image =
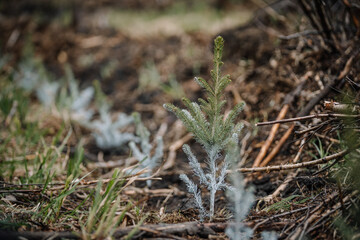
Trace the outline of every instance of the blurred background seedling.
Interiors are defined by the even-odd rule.
[[[168,78],[168,82],[160,85],[162,90],[173,99],[181,99],[185,94],[181,85],[176,79],[176,77],[174,74],[170,74]]]
[[[153,145],[150,141],[150,133],[148,129],[144,125],[141,120],[140,114],[136,112],[132,114],[136,127],[136,134],[140,140],[140,149],[133,140],[129,144],[129,145],[135,158],[138,160],[139,164],[137,168],[131,170],[132,174],[135,174],[143,169],[147,169],[149,170],[141,175],[145,177],[150,177],[154,172],[155,168],[159,166],[163,156],[163,140],[161,136],[157,136],[154,142],[156,142],[156,147],[153,151]],[[151,185],[151,180],[147,180],[148,187],[152,186]],[[150,153],[155,152],[152,154]]]
[[[59,93],[57,104],[58,108],[62,111],[67,111],[69,115],[70,119],[75,120],[81,122],[89,122],[95,112],[89,107],[93,98],[95,92],[94,87],[90,86],[80,91],[78,80],[77,82],[75,78],[70,66],[66,65],[65,67],[66,79],[66,83]]]
[[[139,84],[138,88],[140,91],[149,90],[156,90],[160,88],[158,87],[162,84],[161,77],[153,61],[149,61],[145,63],[145,65],[140,69],[139,76]]]

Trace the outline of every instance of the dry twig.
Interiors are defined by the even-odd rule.
[[[295,124],[292,124],[279,141],[267,157],[261,162],[260,167],[264,167],[265,166],[274,158],[281,148],[285,142],[289,137],[293,130],[295,126]]]
[[[262,159],[265,157],[266,153],[270,146],[274,138],[279,127],[279,124],[275,124],[272,128],[268,137],[262,147],[254,162],[252,167],[256,167],[260,166]],[[277,118],[278,121],[282,120],[285,116],[289,108],[289,105],[287,104],[285,105],[284,105],[279,114]]]
[[[322,158],[311,161],[301,163],[293,164],[280,165],[263,167],[247,168],[240,168],[235,171],[246,173],[247,172],[265,172],[276,171],[293,169],[302,168],[307,168],[307,167],[315,165],[330,162],[328,161],[342,157],[343,157],[351,151],[348,149],[346,149],[342,151],[332,155]],[[228,171],[231,172],[233,171]]]
[[[291,118],[279,120],[270,121],[266,122],[262,122],[255,124],[258,126],[270,125],[274,124],[291,122],[298,121],[306,120],[316,118],[334,117],[341,118],[359,118],[360,116],[360,114],[351,115],[347,114],[328,113],[322,113],[318,114],[315,114],[306,116]]]

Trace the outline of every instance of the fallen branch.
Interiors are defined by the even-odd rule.
[[[264,167],[265,166],[274,158],[290,135],[295,126],[295,124],[292,124],[279,141],[267,157],[261,162],[260,167]]]
[[[270,146],[274,138],[279,127],[279,124],[275,124],[272,128],[268,137],[262,147],[254,162],[252,167],[258,167],[261,163],[262,159],[265,157],[266,153]],[[285,105],[284,105],[279,114],[277,118],[278,121],[283,119],[285,116],[289,108],[289,105],[287,104]]]
[[[186,240],[186,238],[178,237],[172,234],[167,234],[163,232],[157,231],[159,230],[154,230],[150,228],[146,227],[139,227],[139,229],[140,231],[150,233],[155,236],[160,237],[166,237],[170,239],[182,240]]]
[[[240,168],[235,171],[240,172],[244,172],[242,173],[249,172],[263,172],[276,171],[294,169],[301,168],[305,168],[310,166],[329,162],[331,160],[339,158],[344,156],[350,152],[350,150],[346,149],[342,151],[332,155],[322,158],[311,161],[301,163],[293,164],[280,165],[263,167],[247,168]],[[230,169],[228,172],[232,172]]]
[[[345,114],[329,113],[322,113],[320,114],[315,114],[306,116],[291,118],[279,120],[270,121],[266,122],[261,122],[256,124],[256,126],[273,125],[271,124],[286,123],[290,122],[306,120],[316,118],[334,117],[343,118],[359,118],[360,116],[360,114],[352,115]]]

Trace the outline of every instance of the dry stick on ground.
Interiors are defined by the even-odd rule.
[[[278,38],[282,40],[289,40],[297,38],[304,36],[313,35],[317,35],[320,33],[316,30],[304,30],[306,31],[298,32],[293,34],[287,35],[279,35]]]
[[[306,116],[291,118],[279,120],[270,121],[266,122],[262,122],[255,124],[258,126],[271,125],[281,123],[286,123],[290,122],[306,120],[316,118],[327,118],[331,117],[346,118],[359,118],[360,116],[360,114],[350,115],[346,114],[328,113],[321,113],[319,114],[315,114]]]
[[[267,157],[261,162],[260,167],[263,167],[267,165],[275,156],[279,151],[282,146],[288,138],[292,132],[295,126],[295,124],[292,124],[289,128],[276,145]]]
[[[302,168],[307,168],[307,167],[315,165],[330,162],[328,161],[342,157],[343,157],[351,151],[348,149],[346,149],[342,151],[329,156],[311,161],[301,163],[293,164],[279,165],[263,167],[247,168],[240,168],[236,170],[236,171],[244,173],[249,172],[263,172],[276,171],[293,169]],[[227,172],[231,172],[233,171],[229,171]]]
[[[306,128],[305,125],[301,126],[305,129],[304,130],[298,131],[294,132],[299,135],[304,134],[310,132],[314,132],[319,130],[325,126],[326,125],[332,122],[335,119],[328,119],[330,120],[323,121],[319,124],[312,127]]]
[[[359,12],[360,10],[358,4],[356,7],[355,4],[356,4],[355,2],[351,3],[347,0],[343,0],[343,2],[346,6],[350,15],[353,20],[353,22],[357,28],[357,32],[356,34],[359,38],[360,34],[360,19]]]
[[[301,117],[309,113],[313,106],[319,102],[323,97],[327,95],[337,82],[336,80],[338,80],[344,78],[348,73],[349,72],[353,62],[353,60],[358,53],[356,53],[349,58],[343,70],[336,79],[334,77],[327,86],[314,98],[307,104],[307,106],[297,115]],[[291,179],[297,175],[300,171],[300,169],[299,169],[293,174],[288,176],[285,181],[286,183],[282,184],[274,193],[276,195],[280,193],[281,189],[281,187],[286,188],[287,183],[291,181]],[[280,171],[282,166],[278,166]],[[298,154],[296,158],[300,156],[298,152]],[[259,126],[262,124],[256,124]]]
[[[327,124],[328,124],[334,121],[336,119],[329,119],[331,120],[324,121],[320,124],[313,127],[308,128],[307,129],[305,125],[301,124],[300,123],[300,127],[304,129],[305,130],[299,131],[294,132],[297,134],[302,134],[306,133],[311,132],[311,134],[323,139],[325,139],[337,144],[338,144],[341,142],[338,140],[325,135],[317,133],[316,131],[320,130],[321,128]]]
[[[265,167],[276,155],[279,151],[285,142],[289,137],[293,130],[295,126],[295,124],[292,124],[274,148],[270,153],[263,161],[260,165],[260,167]],[[296,161],[293,162],[296,163]],[[302,150],[302,147],[301,148]]]
[[[331,39],[335,48],[340,52],[342,50],[339,44],[335,34],[334,35],[334,30],[328,15],[326,11],[330,9],[325,9],[325,7],[329,7],[329,4],[327,3],[321,3],[318,1],[314,1],[316,9],[317,12],[320,19],[320,23],[321,23],[325,32],[328,36],[328,40],[330,40]]]
[[[335,86],[338,82],[340,80],[344,78],[349,72],[353,63],[355,58],[359,55],[360,50],[357,50],[350,56],[346,63],[344,68],[341,72],[337,77],[332,77],[330,81],[324,89],[315,97],[308,102],[304,109],[297,114],[297,117],[303,117],[310,113],[310,112],[316,104],[330,92]],[[306,79],[312,75],[312,72],[307,72],[304,76],[305,80]],[[268,125],[263,123],[258,123],[257,126],[266,125]],[[344,80],[343,80],[339,83],[341,84]],[[305,84],[305,81],[301,82]],[[297,87],[300,88],[300,86]]]
[[[139,230],[145,232],[151,233],[153,235],[157,237],[166,237],[170,239],[182,240],[186,240],[186,238],[178,237],[174,235],[170,234],[166,234],[166,233],[151,229],[152,228],[144,227],[139,227]]]
[[[261,163],[262,159],[265,157],[266,153],[270,146],[274,138],[279,127],[279,124],[275,124],[271,129],[270,133],[268,137],[262,147],[253,164],[253,167],[258,167]],[[284,105],[279,114],[277,118],[277,120],[282,120],[285,116],[289,108],[289,105],[287,104],[285,105]]]
[[[308,210],[313,207],[314,207],[315,210],[316,207],[320,207],[316,204],[312,204],[314,205],[308,205],[308,206],[297,209],[296,209],[286,212],[278,214],[268,217],[266,217],[266,219],[261,221],[257,220],[259,222],[254,226],[253,231],[255,232],[257,228],[258,228],[262,225],[269,221],[276,219],[274,218],[284,217],[284,216],[292,214],[303,211]],[[317,196],[315,196],[312,201],[314,201],[316,197]],[[256,220],[255,221],[256,223]]]
[[[217,232],[224,232],[225,228],[227,227],[228,223],[207,223],[189,222],[184,223],[172,224],[154,224],[144,225],[139,228],[140,232],[135,235],[132,239],[137,239],[141,234],[141,238],[148,237],[158,237],[156,233],[157,232],[164,234],[191,236],[196,236],[208,237],[209,235],[213,235]],[[129,234],[137,226],[130,226],[117,230],[113,235],[114,239],[119,239]],[[146,230],[150,229],[153,231],[145,231],[140,228],[146,227]]]

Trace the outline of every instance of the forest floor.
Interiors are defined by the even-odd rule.
[[[325,121],[332,121],[329,115],[322,118],[312,117],[300,122],[289,121],[272,130],[274,125],[255,126],[259,123],[277,119],[281,111],[286,118],[333,113],[330,108],[324,108],[324,101],[341,101],[352,86],[350,80],[333,84],[334,79],[346,76],[355,84],[360,76],[349,60],[358,58],[353,49],[341,55],[326,52],[317,37],[305,36],[286,38],[291,34],[309,29],[310,25],[296,6],[275,6],[277,13],[256,4],[262,1],[245,2],[225,1],[226,5],[216,5],[214,1],[124,1],[89,1],[63,4],[22,1],[0,5],[1,83],[1,103],[4,110],[0,115],[0,223],[1,235],[14,237],[19,234],[29,239],[41,237],[76,238],[80,232],[83,238],[101,238],[110,231],[115,238],[152,239],[227,239],[224,229],[232,218],[231,207],[223,191],[216,195],[216,215],[211,223],[200,224],[197,211],[184,183],[179,178],[179,174],[192,172],[181,146],[187,142],[197,156],[205,156],[201,148],[174,115],[163,108],[163,103],[172,103],[182,108],[181,98],[185,96],[194,101],[205,94],[194,80],[197,75],[209,80],[212,67],[212,50],[214,38],[219,34],[225,39],[223,73],[231,75],[232,83],[225,89],[226,111],[244,100],[246,106],[237,119],[245,124],[241,135],[240,164],[246,184],[253,187],[256,201],[244,223],[253,229],[255,238],[260,238],[261,231],[275,231],[281,239],[295,239],[307,236],[312,239],[341,239],[340,219],[357,199],[354,192],[346,189],[347,181],[339,182],[340,162],[325,160],[344,149],[334,125],[318,125]],[[128,147],[106,150],[99,148],[91,131],[55,107],[45,108],[36,97],[36,91],[19,93],[15,83],[20,76],[26,76],[19,68],[29,60],[35,62],[40,61],[46,72],[44,76],[61,81],[67,74],[64,67],[69,65],[81,89],[92,86],[97,79],[111,106],[111,114],[139,112],[153,139],[155,135],[163,137],[164,145],[163,161],[153,176],[151,188],[140,175],[122,176],[119,208],[114,215],[122,215],[116,228],[112,229],[101,228],[102,233],[94,233],[99,226],[91,226],[87,219],[91,215],[92,199],[101,178],[104,185],[114,179],[115,168],[123,169],[137,163]],[[321,163],[282,171],[278,169],[256,172],[250,171],[257,157],[260,163],[255,166],[280,166],[322,159]],[[265,153],[276,152],[273,158],[258,157],[271,134],[274,138]],[[79,179],[78,185],[69,182],[69,171],[76,171]],[[71,160],[81,159],[77,170],[69,169]],[[12,104],[6,108],[5,95]],[[134,131],[134,125],[126,128],[127,132]],[[317,126],[316,131],[306,130],[312,126]],[[13,107],[20,112],[11,114]]]

